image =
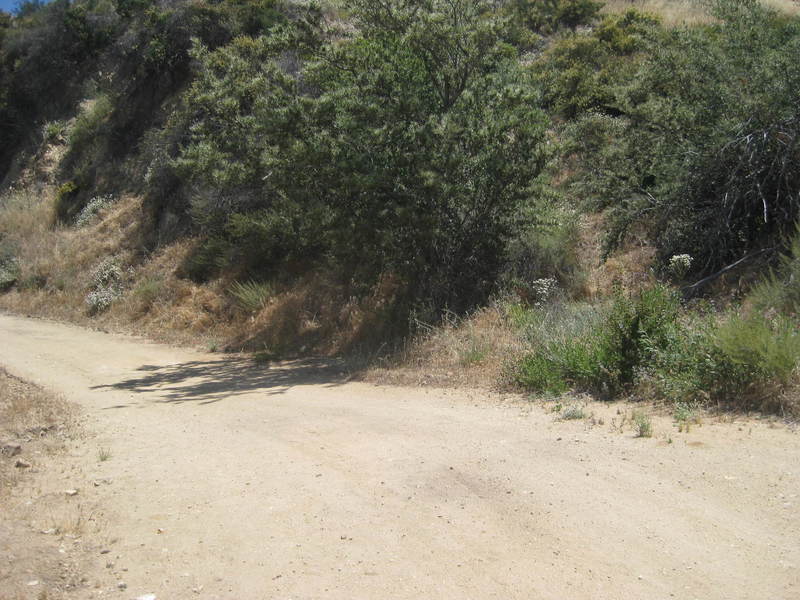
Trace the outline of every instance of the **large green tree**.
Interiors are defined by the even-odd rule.
[[[252,270],[266,274],[281,260],[325,261],[354,282],[369,285],[384,273],[401,279],[411,302],[434,308],[466,309],[490,294],[502,266],[506,244],[519,222],[522,207],[532,202],[532,188],[546,161],[546,116],[538,107],[538,99],[513,47],[503,43],[508,23],[494,13],[492,3],[476,0],[431,0],[424,2],[396,0],[384,2],[353,1],[349,6],[355,31],[335,30],[316,17],[301,20],[292,34],[240,39],[212,53],[198,47],[199,77],[186,97],[188,136],[176,164],[180,174],[194,183],[195,213],[218,250]]]

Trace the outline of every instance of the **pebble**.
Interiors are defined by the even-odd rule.
[[[78,494],[78,490],[76,489],[69,489],[64,492],[67,496],[74,496]]]
[[[25,461],[18,459],[15,463],[15,467],[18,468],[30,468],[31,464]]]
[[[118,581],[117,587],[118,589],[123,590],[127,588],[127,584],[125,582],[121,581],[119,583]]]
[[[21,453],[21,445],[12,443],[4,443],[1,449],[1,453],[11,457],[15,456]]]
[[[145,594],[137,597],[135,600],[157,600],[157,598],[155,594]]]

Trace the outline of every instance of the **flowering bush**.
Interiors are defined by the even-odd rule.
[[[122,295],[121,285],[122,275],[122,270],[115,260],[111,258],[107,258],[100,263],[91,273],[91,283],[92,289],[86,296],[85,301],[89,308],[89,312],[93,314],[104,311],[117,299]]]
[[[91,222],[98,212],[111,204],[116,200],[113,195],[107,194],[109,195],[97,196],[92,198],[81,211],[74,222],[77,227],[81,227],[86,225]]]
[[[668,264],[668,268],[669,272],[675,280],[682,280],[683,278],[688,272],[691,267],[692,261],[693,260],[691,256],[687,254],[678,254],[671,257]]]
[[[558,282],[553,278],[545,278],[532,281],[529,287],[535,299],[534,306],[541,306],[553,298],[558,289]]]
[[[97,313],[105,311],[113,302],[121,296],[121,294],[118,289],[108,287],[92,291],[87,294],[85,301],[88,306],[91,313]]]

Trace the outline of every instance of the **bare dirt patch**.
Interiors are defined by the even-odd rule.
[[[352,382],[337,367],[309,362],[258,364],[245,357],[202,353],[51,323],[0,315],[0,361],[15,373],[57,390],[83,407],[83,419],[96,437],[70,444],[41,497],[76,486],[91,529],[82,536],[88,581],[72,597],[137,597],[150,593],[161,599],[369,598],[611,598],[796,599],[800,588],[800,524],[796,518],[800,492],[800,435],[779,421],[737,417],[727,419],[647,413],[650,438],[642,434],[641,405],[595,403],[565,396],[559,409],[483,391],[400,388]]]
[[[92,526],[91,517],[81,499],[66,490],[46,491],[53,487],[54,471],[62,469],[62,459],[70,444],[79,438],[78,409],[61,398],[39,387],[12,376],[0,368],[0,557],[0,599],[46,599],[68,597],[85,587],[83,537]]]

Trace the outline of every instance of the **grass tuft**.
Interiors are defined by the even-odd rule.
[[[234,282],[229,289],[229,293],[234,299],[238,306],[243,310],[250,313],[256,313],[262,309],[266,303],[274,294],[274,289],[272,285],[268,283],[256,282],[251,280],[246,282]]]
[[[640,411],[634,411],[632,418],[636,435],[636,437],[645,438],[650,438],[653,434],[653,429],[650,417]]]
[[[578,405],[571,405],[562,410],[560,417],[563,420],[577,420],[584,419],[586,416],[584,409]]]

